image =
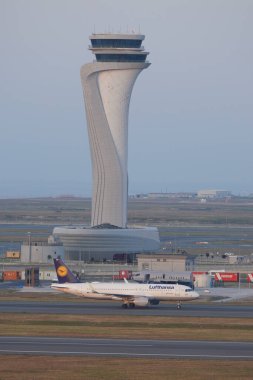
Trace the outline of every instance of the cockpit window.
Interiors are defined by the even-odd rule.
[[[185,292],[192,292],[194,290],[190,289],[185,289]]]

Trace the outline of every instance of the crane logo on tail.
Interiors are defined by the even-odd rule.
[[[64,266],[62,265],[58,267],[57,272],[58,276],[63,277],[65,277],[68,273],[68,269]]]

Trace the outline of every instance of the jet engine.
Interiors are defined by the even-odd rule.
[[[137,306],[147,306],[149,302],[148,298],[144,297],[138,297],[134,298],[134,304]]]

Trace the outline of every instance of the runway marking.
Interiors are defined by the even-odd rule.
[[[62,342],[57,343],[53,342],[42,342],[38,341],[40,342],[35,342],[39,345],[65,345],[63,346],[70,345],[79,345],[98,346],[115,346],[140,347],[153,347],[153,344],[138,344],[134,345],[122,343],[111,343],[113,344],[105,343],[97,343],[77,342]],[[10,344],[35,344],[34,341],[13,341],[9,342],[5,342],[5,343]]]
[[[199,344],[207,344],[218,345],[222,344],[235,345],[241,344],[246,345],[252,345],[253,342],[249,341],[226,341],[192,340],[164,340],[154,339],[150,340],[146,339],[121,339],[119,344],[116,342],[120,339],[112,338],[109,345],[127,345],[131,342],[138,342],[139,346],[152,346],[157,343],[162,344],[171,344],[169,343],[184,344],[190,343]],[[12,336],[0,336],[0,343],[6,343],[7,338],[7,343],[14,344],[14,343],[19,344],[21,343],[28,344],[36,340],[36,343],[41,344],[46,344],[41,341],[44,340],[62,340],[63,343],[59,342],[55,343],[63,345],[70,344],[93,344],[92,342],[108,341],[108,338],[77,338],[45,337],[33,336],[25,338],[31,340],[24,341],[22,336],[18,337]],[[16,339],[18,341],[13,342],[12,339]],[[101,345],[108,345],[109,344],[101,343]],[[94,343],[94,345],[100,345],[99,343]],[[49,344],[54,344],[54,343],[50,343],[45,342]]]
[[[142,357],[146,356],[151,357],[153,356],[158,357],[168,357],[166,358],[173,357],[178,358],[182,357],[191,358],[201,358],[222,359],[253,359],[253,355],[250,356],[246,355],[245,356],[241,355],[214,355],[192,354],[184,354],[180,355],[174,354],[154,354],[138,353],[112,352],[110,353],[106,352],[100,353],[89,351],[69,351],[65,352],[59,351],[44,351],[42,350],[38,351],[22,350],[24,351],[6,350],[0,350],[0,352],[4,353],[27,354],[47,354],[47,355],[51,354],[62,355],[83,355],[106,356],[128,356],[132,357],[132,356],[136,357],[138,356]]]

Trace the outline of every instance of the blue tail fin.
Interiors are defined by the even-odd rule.
[[[59,259],[54,259],[54,263],[57,276],[59,283],[62,284],[67,282],[70,283],[78,283],[80,282],[77,278],[71,271],[63,261],[60,257]]]

